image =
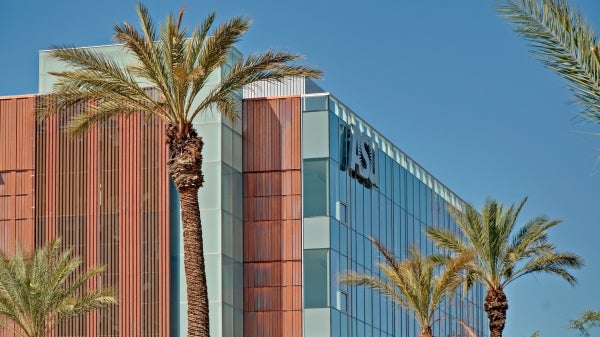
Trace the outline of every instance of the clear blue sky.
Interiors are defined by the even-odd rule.
[[[530,197],[520,220],[543,214],[565,221],[550,234],[560,248],[577,252],[586,259],[586,268],[576,273],[580,283],[574,289],[558,278],[543,275],[520,280],[508,287],[509,309],[506,336],[527,336],[540,329],[543,337],[577,336],[566,328],[569,320],[587,308],[600,309],[600,258],[600,166],[596,163],[600,150],[600,137],[588,133],[600,132],[600,128],[575,119],[577,107],[568,104],[569,95],[561,80],[534,60],[526,45],[495,12],[493,0],[463,1],[340,1],[306,0],[294,3],[278,0],[162,1],[146,2],[157,22],[184,4],[187,8],[186,24],[193,25],[199,22],[212,10],[216,10],[220,21],[239,14],[251,16],[255,23],[238,48],[245,54],[270,48],[285,48],[305,55],[308,63],[324,70],[325,78],[319,83],[343,101],[464,199],[479,207],[488,195],[506,203],[516,202],[526,195]],[[133,1],[114,0],[92,1],[37,1],[1,0],[0,42],[0,95],[37,92],[37,70],[38,50],[64,44],[80,46],[110,44],[113,24],[123,21],[137,23]],[[574,0],[573,4],[582,8],[596,28],[600,28],[600,2],[596,0]]]

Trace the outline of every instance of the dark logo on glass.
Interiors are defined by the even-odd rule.
[[[343,134],[342,158],[342,162],[345,163],[345,168],[350,172],[352,176],[356,178],[362,183],[367,186],[379,186],[378,148],[375,142],[365,133],[354,131],[354,128],[345,127]]]

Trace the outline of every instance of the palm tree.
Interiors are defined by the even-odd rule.
[[[198,202],[198,189],[203,186],[202,155],[203,141],[191,124],[195,117],[211,108],[215,108],[224,116],[233,120],[239,116],[239,104],[234,95],[244,87],[258,81],[277,81],[289,76],[304,76],[316,78],[321,76],[320,70],[292,63],[301,56],[284,51],[269,51],[254,55],[233,64],[228,74],[206,94],[202,91],[210,74],[224,64],[233,46],[247,30],[252,22],[246,17],[235,17],[219,26],[208,35],[216,15],[211,13],[199,27],[195,27],[188,38],[187,29],[182,26],[183,8],[177,17],[170,13],[157,32],[146,7],[138,3],[137,10],[141,25],[141,32],[128,23],[114,26],[114,38],[136,59],[131,66],[123,67],[111,59],[90,49],[59,48],[52,51],[52,56],[70,66],[68,70],[52,73],[58,78],[43,117],[62,111],[80,102],[92,102],[86,111],[71,120],[68,129],[72,134],[80,134],[93,125],[114,117],[143,112],[148,117],[156,117],[165,123],[169,154],[167,168],[179,192],[183,227],[184,255],[184,266],[187,284],[188,314],[188,336],[209,336],[209,317],[200,212]],[[159,92],[156,100],[140,83],[148,83]]]
[[[559,220],[548,220],[544,215],[531,219],[518,232],[513,233],[518,216],[527,199],[525,198],[517,205],[512,205],[506,209],[496,201],[491,199],[486,200],[480,214],[473,205],[466,205],[463,211],[451,206],[449,211],[461,233],[459,234],[442,228],[430,227],[426,229],[427,235],[441,248],[457,254],[472,253],[474,257],[468,277],[469,283],[478,282],[487,288],[484,305],[489,321],[490,337],[501,337],[505,324],[508,301],[504,292],[505,287],[517,279],[528,274],[545,273],[555,274],[563,278],[573,286],[576,282],[576,278],[569,273],[568,269],[580,269],[583,265],[583,259],[574,253],[557,251],[554,245],[548,241],[548,230],[559,224]]]
[[[453,296],[460,284],[464,282],[464,276],[462,272],[472,258],[468,253],[455,258],[449,258],[439,255],[423,256],[414,244],[405,260],[400,261],[393,253],[388,250],[377,240],[371,239],[384,258],[384,262],[376,264],[385,276],[384,279],[369,275],[361,274],[352,271],[340,276],[340,282],[352,285],[363,285],[374,289],[387,296],[397,304],[405,309],[416,318],[421,328],[419,337],[433,337],[431,326],[435,311],[446,296]]]
[[[110,290],[102,289],[82,291],[87,282],[104,271],[104,266],[92,268],[82,274],[78,273],[78,269],[82,263],[80,258],[72,256],[72,249],[61,250],[59,238],[48,243],[31,254],[26,254],[20,249],[11,257],[0,250],[0,318],[3,316],[14,323],[16,327],[0,319],[0,326],[11,331],[17,336],[38,337],[48,336],[51,331],[62,322],[69,318],[116,303],[116,299]]]
[[[568,86],[572,93],[574,101],[583,107],[580,116],[595,123],[600,123],[600,52],[597,44],[598,40],[592,27],[587,21],[580,11],[576,11],[564,0],[509,0],[502,0],[498,8],[501,14],[509,20],[517,33],[530,42],[537,57],[547,68],[558,74],[568,81]]]

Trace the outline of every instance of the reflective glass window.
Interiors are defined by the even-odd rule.
[[[393,161],[392,160],[393,166],[392,180],[393,182],[393,202],[397,204],[400,204],[400,183],[401,179],[400,170],[400,166],[397,162]]]
[[[385,193],[387,197],[391,199],[393,194],[393,190],[392,171],[392,164],[393,160],[388,156],[387,155],[385,156],[386,160],[385,159],[386,167],[386,183],[387,181]]]
[[[304,101],[303,107],[304,111],[315,111],[328,110],[328,96],[314,96],[310,97],[304,97],[303,103]]]
[[[338,174],[339,178],[339,199],[342,201],[348,201],[348,182],[349,176],[347,172],[348,171],[342,171],[340,170]]]
[[[364,189],[364,204],[359,207],[364,207],[364,231],[365,235],[369,235],[370,232],[371,234],[372,222],[372,196],[373,194],[377,194],[377,191],[372,189]]]
[[[420,194],[419,198],[420,202],[420,210],[419,215],[420,213],[420,219],[424,222],[426,221],[427,207],[428,203],[427,202],[426,185],[420,181],[419,186]]]
[[[411,214],[413,214],[414,210],[414,197],[413,190],[414,176],[411,174],[407,173],[407,185],[406,189],[407,199],[407,211]]]
[[[328,249],[316,249],[312,250],[304,250],[304,283],[305,289],[311,289],[308,291],[304,292],[305,299],[304,297],[305,308],[319,308],[328,306],[329,273],[328,268]]]
[[[303,173],[304,175],[303,183],[304,191],[304,216],[307,217],[327,215],[328,203],[328,181],[327,159],[308,159],[304,161]]]
[[[329,214],[337,216],[336,210],[337,208],[337,204],[339,200],[339,176],[337,173],[338,169],[339,171],[338,164],[334,161],[329,160],[329,176],[328,174],[329,181]]]
[[[339,250],[342,255],[347,256],[348,254],[348,229],[346,226],[342,225],[339,227],[340,231],[339,233],[340,237],[340,245]]]
[[[385,169],[386,167],[386,159],[388,159],[387,155],[380,149],[378,151],[378,156],[379,160],[378,164],[379,176],[379,188],[384,194],[387,187],[387,182]]]
[[[340,162],[340,128],[339,124],[338,117],[333,114],[334,113],[329,113],[329,132],[330,156],[335,162]]]

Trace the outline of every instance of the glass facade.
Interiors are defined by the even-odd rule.
[[[338,281],[339,275],[349,270],[381,276],[376,264],[381,257],[369,238],[378,238],[400,258],[404,257],[407,249],[415,243],[424,253],[432,253],[434,248],[432,243],[425,238],[424,229],[428,225],[456,228],[446,209],[448,202],[460,208],[462,201],[330,94],[305,96],[303,101],[304,275],[305,336],[343,336],[370,337],[413,336],[418,333],[418,325],[412,317],[376,291],[363,287],[340,285]],[[467,322],[479,336],[483,331],[482,287],[476,287],[464,297],[460,294],[444,303],[437,314],[433,330],[435,336],[445,336],[463,333],[457,320]],[[377,186],[366,183],[347,170],[348,154],[352,144],[347,143],[351,128],[356,133],[360,132],[372,140],[377,153],[375,167],[379,174]],[[328,324],[322,324],[320,329],[314,327],[317,323],[314,318],[317,312],[330,318]],[[314,130],[326,128],[327,139],[314,141],[320,137]]]

